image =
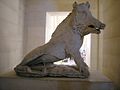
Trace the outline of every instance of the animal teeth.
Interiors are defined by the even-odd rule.
[[[96,28],[96,30],[99,30],[99,28]]]

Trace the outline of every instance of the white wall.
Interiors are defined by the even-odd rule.
[[[24,7],[24,3],[23,5],[24,1],[22,0],[0,0],[0,73],[2,73],[10,70],[13,69],[14,66],[19,63],[23,56],[23,21],[24,15],[23,17]]]

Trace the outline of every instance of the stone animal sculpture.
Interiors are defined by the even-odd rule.
[[[53,63],[64,59],[70,57],[74,58],[74,60],[77,66],[79,73],[82,73],[82,77],[83,75],[85,79],[86,78],[89,76],[89,72],[88,67],[81,56],[79,50],[83,42],[84,36],[90,33],[94,33],[98,34],[101,32],[100,29],[104,29],[105,28],[105,24],[101,23],[98,19],[94,18],[89,10],[90,6],[89,2],[78,4],[75,1],[73,4],[73,9],[71,13],[58,25],[49,42],[46,44],[42,46],[36,48],[26,55],[21,63],[15,67],[15,70],[18,75],[23,76],[24,76],[43,77],[48,75],[47,69],[51,68],[49,67],[54,67]],[[34,68],[33,67],[43,68],[42,69],[41,71]],[[62,67],[58,68],[56,69],[58,70]],[[50,68],[47,68],[48,67]],[[54,73],[54,70],[53,71]]]

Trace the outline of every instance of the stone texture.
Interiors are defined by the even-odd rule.
[[[72,12],[58,25],[56,29],[53,33],[51,38],[49,42],[45,44],[34,49],[26,55],[21,63],[15,67],[15,70],[18,75],[25,75],[25,72],[29,77],[29,74],[33,74],[31,76],[37,75],[37,72],[40,77],[43,76],[47,76],[43,74],[49,73],[51,74],[47,74],[48,76],[52,74],[54,74],[60,76],[61,73],[61,76],[66,76],[66,74],[63,69],[65,69],[65,72],[66,70],[69,78],[69,74],[72,78],[71,74],[73,73],[67,72],[72,69],[72,68],[67,67],[67,69],[64,65],[64,68],[59,66],[57,66],[57,70],[56,69],[56,67],[50,70],[51,72],[42,70],[34,72],[31,67],[34,66],[44,66],[44,69],[46,69],[46,65],[68,58],[73,58],[78,68],[79,72],[78,71],[75,75],[76,70],[74,70],[74,77],[76,74],[77,78],[79,76],[82,78],[82,76],[86,77],[86,79],[89,75],[88,67],[81,56],[79,49],[80,49],[83,43],[84,37],[84,36],[89,34],[92,33],[96,34],[100,34],[101,30],[105,28],[105,24],[104,24],[97,19],[93,16],[91,15],[90,10],[90,6],[89,2],[77,4],[79,3],[75,2],[74,2],[72,6],[73,6]],[[56,71],[59,71],[60,73],[60,74],[57,72]],[[80,75],[77,74],[79,74],[80,71]],[[67,70],[68,68],[68,71]]]
[[[25,27],[24,31],[25,35],[24,41],[25,39],[24,46],[24,55],[25,55],[29,52],[35,48],[44,44],[45,43],[46,31],[45,29],[46,25],[46,12],[64,12],[68,11],[70,12],[72,8],[71,5],[73,4],[74,0],[69,0],[71,1],[66,0],[62,0],[58,1],[54,0],[47,0],[43,1],[39,0],[26,0],[25,9]],[[91,33],[91,55],[90,68],[96,70],[97,70],[98,66],[97,67],[98,61],[98,35],[92,35]],[[90,9],[93,15],[98,18],[99,15],[98,10],[98,0],[89,0],[89,1],[91,5],[91,9]],[[81,3],[86,1],[88,0],[75,0],[79,3]],[[37,32],[37,36],[36,34]]]
[[[72,78],[52,78],[48,77],[40,78],[29,78],[19,77],[15,75],[15,71],[14,73],[13,71],[2,75],[0,75],[0,90],[50,90],[48,89],[55,90],[114,90],[114,88],[112,82],[107,78],[99,72],[95,71],[90,71],[90,77],[88,79]]]
[[[45,32],[46,27],[45,29],[46,21],[45,23],[46,19],[46,12],[58,12],[71,11],[72,7],[70,6],[73,4],[74,0],[69,0],[71,1],[66,0],[62,0],[58,1],[54,0],[47,0],[43,1],[39,0],[26,0],[26,4],[25,7],[26,11],[25,16],[25,28],[26,36],[25,34],[26,41],[24,47],[25,51],[24,49],[24,55],[25,55],[33,49],[37,47],[38,46],[43,45],[45,42],[45,33],[46,31]],[[94,15],[95,16],[97,17],[98,15],[97,10],[98,10],[97,6],[98,8],[97,0],[89,0],[89,1],[91,5],[91,10]],[[93,41],[95,40],[91,41],[94,43],[93,47],[92,49],[94,49],[94,52],[91,52],[95,54],[97,53],[95,46],[94,48],[94,46],[98,43],[95,43],[94,42],[98,41],[96,37],[98,36],[92,36],[97,40]],[[86,1],[88,0],[77,0],[77,2],[81,3]],[[94,59],[94,61],[97,59],[92,53],[92,60]],[[35,34],[38,33],[37,35]],[[34,33],[35,32],[37,33]]]
[[[27,72],[23,71],[25,72],[21,71],[23,70],[19,71],[21,70],[17,71],[16,69],[16,73],[18,76],[27,77],[35,77],[33,78],[40,77],[38,78],[45,77],[56,77],[54,78],[59,77],[67,77],[71,78],[69,77],[73,78],[71,77],[78,78],[76,77],[84,79],[85,78],[86,78],[83,74],[79,72],[78,68],[76,66],[62,65],[52,65],[50,66],[45,66],[47,67],[41,66],[37,66],[31,67],[31,70],[35,72],[28,73],[30,72],[25,73]]]

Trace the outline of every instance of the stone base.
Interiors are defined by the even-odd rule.
[[[78,78],[76,77],[80,78],[85,79],[83,78],[88,78],[89,75],[86,75],[86,76],[82,73],[80,73],[77,67],[77,66],[62,65],[57,65],[53,64],[45,67],[43,66],[36,66],[29,68],[31,67],[24,66],[20,67],[22,66],[17,66],[19,67],[15,68],[16,73],[18,76],[27,77],[32,77],[36,78],[43,77],[71,77]]]
[[[37,78],[30,78],[20,77],[16,75],[14,71],[4,74],[3,73],[0,77],[0,90],[50,90],[48,89],[53,90],[114,90],[112,82],[106,77],[99,72],[94,71],[90,71],[90,77],[86,79],[74,78],[53,78],[49,77]]]

